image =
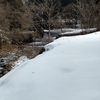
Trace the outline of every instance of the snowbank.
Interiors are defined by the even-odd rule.
[[[62,35],[69,34],[80,34],[82,32],[93,32],[97,30],[97,28],[90,28],[86,29],[68,29],[72,31],[67,32],[67,28],[66,30],[65,28],[66,32],[61,33]]]
[[[100,100],[100,32],[97,32],[97,33],[81,36],[68,37],[64,37],[60,38],[49,44],[45,46],[46,52],[38,56],[34,59],[26,61],[14,69],[6,75],[0,79],[0,100]]]
[[[16,62],[15,61],[12,67],[13,68],[17,67],[18,66],[22,63],[30,59],[26,57],[28,56],[22,56],[20,57],[19,58]]]

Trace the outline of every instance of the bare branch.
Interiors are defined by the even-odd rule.
[[[41,16],[43,20],[47,22],[49,30],[49,38],[50,36],[50,31],[51,23],[55,17],[56,18],[59,14],[59,12],[61,8],[61,4],[56,0],[44,0],[41,2],[35,0],[32,4],[31,7],[31,8],[35,14],[36,13],[38,15],[43,15]]]

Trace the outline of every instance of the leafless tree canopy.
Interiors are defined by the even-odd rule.
[[[60,2],[59,2],[56,0],[44,0],[41,2],[35,0],[32,4],[31,7],[31,8],[33,11],[33,12],[42,17],[42,21],[43,19],[46,23],[47,22],[49,33],[49,37],[50,39],[50,34],[51,24],[54,18],[58,17],[60,9],[61,9],[61,5]]]
[[[98,9],[96,4],[96,0],[88,0],[90,1],[84,0],[77,0],[77,3],[73,3],[73,9],[76,13],[77,14],[77,18],[81,21],[81,27],[84,28],[95,27],[95,23],[94,25],[95,21],[96,16],[95,16]]]
[[[100,14],[99,16],[100,10],[100,4],[96,2],[98,0],[88,0],[90,1],[84,0],[76,0],[76,3],[72,3],[70,4],[65,7],[64,8],[62,13],[64,14],[62,14],[64,19],[66,20],[66,18],[68,23],[68,20],[73,20],[74,19],[79,22],[80,22],[80,24],[82,29],[85,28],[91,28],[92,27],[99,28],[99,24]]]

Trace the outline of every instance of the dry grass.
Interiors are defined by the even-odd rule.
[[[2,49],[0,49],[0,56],[5,56],[10,54],[11,53],[17,53],[18,51],[18,49],[16,45],[9,44],[7,43],[8,44],[5,43],[3,44],[2,45]]]
[[[1,57],[6,56],[10,54],[15,54],[20,57],[21,56],[25,55],[26,56],[29,58],[33,58],[39,54],[43,48],[44,47],[37,47],[33,45],[30,46],[29,44],[21,45],[16,45],[10,44],[6,43],[8,44],[3,44],[2,47],[2,49],[0,49],[0,55]]]

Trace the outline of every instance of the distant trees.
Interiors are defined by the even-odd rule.
[[[0,3],[0,31],[1,29],[0,34],[1,39],[0,40],[0,44],[2,44],[2,39],[4,42],[5,38],[6,40],[12,43],[14,41],[16,41],[16,44],[20,44],[24,41],[26,41],[26,39],[23,39],[27,37],[23,35],[27,35],[26,34],[22,34],[23,29],[24,30],[28,30],[29,26],[30,25],[32,21],[31,14],[27,6],[27,5],[24,4],[24,6],[21,0],[1,0]],[[29,37],[30,39],[30,36]]]
[[[3,37],[2,33],[2,29],[5,29],[6,31],[8,25],[7,23],[6,25],[6,21],[8,23],[8,19],[7,21],[6,16],[5,10],[3,4],[0,3],[0,50],[2,47],[2,37]]]
[[[73,3],[72,3],[66,6],[64,4],[62,7],[61,2],[65,3],[64,2],[70,3],[69,0],[68,1],[60,0],[28,0],[31,1],[26,3],[24,2],[23,4],[22,0],[0,0],[0,29],[3,30],[3,33],[5,30],[5,35],[8,35],[6,32],[10,33],[9,38],[10,36],[10,39],[14,38],[14,34],[16,39],[16,34],[21,33],[22,33],[23,29],[25,32],[26,30],[35,31],[33,35],[35,37],[43,37],[43,29],[48,29],[49,31],[48,37],[50,38],[50,32],[51,28],[59,27],[60,28],[64,27],[64,25],[66,24],[67,27],[71,27],[75,28],[77,26],[75,26],[78,20],[80,22],[81,28],[85,28],[96,27],[99,29],[100,29],[100,23],[99,25],[100,19],[100,2],[96,0],[75,0],[73,0],[77,2]],[[22,34],[18,34],[22,36],[18,36],[18,37],[22,37],[21,39],[23,38]],[[64,19],[65,20],[65,24],[64,23]],[[1,38],[0,40],[2,40]],[[1,37],[2,39],[2,36]]]
[[[62,14],[63,19],[65,19],[68,24],[70,20],[71,22],[72,20],[74,26],[74,21],[76,25],[77,22],[80,23],[82,29],[85,28],[91,28],[96,27],[94,28],[100,29],[99,26],[100,28],[99,20],[100,22],[100,2],[97,2],[97,0],[88,0],[90,1],[86,0],[76,0],[76,2],[74,2],[64,7]]]
[[[17,0],[12,1],[10,0],[1,0],[0,3],[1,6],[0,7],[2,10],[0,10],[0,17],[1,15],[0,21],[2,22],[2,26],[1,24],[0,28],[6,31],[10,31],[8,30],[11,29],[11,28],[12,24],[11,26],[12,23],[16,26],[14,23],[14,22],[18,22],[20,18],[20,13],[18,12],[22,12],[19,10],[21,10],[21,6],[19,2],[21,1],[18,2]]]
[[[81,26],[82,28],[86,28],[95,27],[94,24],[95,20],[95,16],[97,9],[95,2],[95,0],[91,0],[87,1],[88,0],[84,0],[80,1],[82,0],[77,0],[77,3],[75,4],[73,4],[75,12],[77,12],[77,16],[78,18],[81,22]]]
[[[95,23],[98,30],[100,30],[100,1],[98,0],[98,3],[96,4],[97,6],[97,11],[95,15],[96,16],[95,19]]]
[[[0,1],[0,29],[4,29],[7,30],[8,28],[8,24],[9,20],[6,18],[7,14],[6,7],[4,7],[4,6]],[[9,8],[8,7],[8,9],[9,9]]]
[[[75,28],[76,26],[77,21],[76,12],[74,10],[73,3],[70,3],[70,4],[64,7],[63,6],[62,15],[62,19],[63,19],[65,23],[65,27],[70,28],[68,27],[72,28]]]
[[[71,3],[77,1],[75,0],[56,0],[60,2],[62,6],[66,6]],[[34,2],[34,0],[26,0],[29,1]],[[44,0],[39,0],[37,1],[42,2]]]
[[[57,18],[59,14],[60,8],[61,10],[61,5],[59,1],[57,0],[43,0],[42,2],[36,1],[33,2],[31,6],[31,8],[35,14],[42,18],[42,21],[46,21],[45,22],[47,25],[49,32],[48,37],[49,35],[49,39],[51,37],[50,34],[51,24],[55,18]]]

